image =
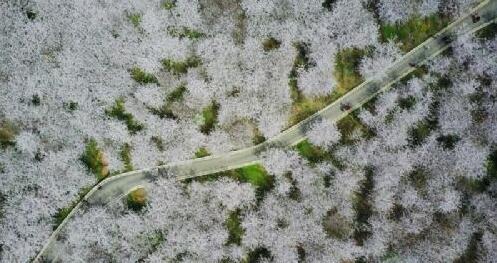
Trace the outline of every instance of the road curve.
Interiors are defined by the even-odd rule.
[[[409,52],[375,77],[367,80],[330,105],[301,122],[293,126],[274,137],[261,144],[233,152],[196,159],[172,163],[162,166],[129,172],[114,176],[102,181],[92,188],[75,207],[52,234],[34,260],[36,262],[52,261],[58,257],[53,249],[59,233],[67,223],[82,206],[104,205],[114,200],[118,200],[137,186],[149,187],[158,176],[166,176],[181,175],[176,178],[181,180],[233,169],[260,162],[258,153],[274,145],[283,146],[293,146],[305,139],[305,132],[313,122],[323,119],[334,121],[338,121],[352,111],[358,108],[378,94],[391,88],[391,85],[416,69],[409,64],[420,65],[436,56],[449,47],[455,36],[474,32],[493,22],[497,22],[497,0],[485,0],[477,6],[436,34]],[[348,103],[353,107],[347,112],[341,111],[339,106],[343,103]],[[480,21],[473,23],[471,16],[477,12],[481,17]]]

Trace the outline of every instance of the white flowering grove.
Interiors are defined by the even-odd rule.
[[[454,19],[478,1],[468,0],[154,0],[9,0],[0,2],[0,262],[28,262],[36,256],[56,224],[54,217],[74,202],[82,191],[99,181],[83,156],[93,141],[98,145],[100,169],[108,169],[111,174],[194,158],[200,148],[213,155],[252,146],[256,135],[270,138],[288,127],[295,102],[289,84],[290,73],[294,72],[300,94],[310,99],[333,93],[340,79],[334,74],[337,54],[345,49],[367,50],[356,69],[363,79],[376,77],[403,54],[397,39],[383,40],[380,35],[383,23],[401,23],[414,18],[443,15]],[[318,121],[305,132],[317,158],[309,157],[302,148],[271,148],[259,154],[270,181],[268,189],[256,188],[257,182],[224,175],[186,183],[161,177],[148,191],[146,207],[134,212],[119,200],[113,206],[84,208],[69,222],[55,246],[60,262],[255,262],[448,262],[494,262],[497,248],[497,100],[497,38],[470,35],[458,38],[450,49],[352,115],[353,123]],[[299,45],[305,46],[305,65],[299,63]]]

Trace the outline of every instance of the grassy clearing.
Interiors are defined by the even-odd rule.
[[[365,179],[361,183],[360,190],[355,194],[353,202],[353,207],[356,213],[355,220],[355,228],[353,233],[353,237],[355,241],[358,246],[362,246],[367,238],[371,235],[370,226],[368,221],[372,214],[373,210],[370,200],[370,196],[374,186],[373,175],[374,177],[374,172],[372,168],[366,168],[365,173]]]
[[[227,228],[229,236],[226,245],[234,244],[239,245],[241,244],[241,240],[245,232],[241,225],[241,221],[240,216],[241,212],[238,208],[238,210],[234,211],[229,214],[229,216],[225,222],[225,227]]]
[[[176,37],[180,39],[187,38],[191,40],[197,40],[201,38],[205,37],[205,34],[199,31],[182,26],[182,27],[169,26],[168,28],[168,32],[171,36]]]
[[[475,33],[476,37],[482,40],[490,40],[494,39],[497,35],[497,23],[494,22],[483,28],[479,30]]]
[[[15,127],[13,123],[7,120],[0,120],[0,148],[5,148],[9,146],[14,146],[15,144],[15,138],[18,133],[19,132],[17,127]]]
[[[201,65],[201,61],[199,57],[195,56],[191,56],[186,59],[187,60],[181,61],[175,61],[171,59],[164,59],[162,60],[162,64],[165,70],[172,73],[176,75],[179,75],[186,74],[190,68],[195,68]]]
[[[281,42],[273,37],[268,37],[270,38],[265,39],[262,44],[264,52],[268,52],[272,50],[280,48]]]
[[[135,120],[131,113],[126,112],[124,103],[125,103],[124,99],[122,98],[118,98],[120,99],[116,99],[115,104],[104,112],[110,117],[116,118],[117,119],[121,121],[124,121],[128,129],[131,134],[135,134],[140,131],[144,129],[144,125]]]
[[[82,188],[79,192],[77,199],[70,204],[69,206],[62,208],[59,209],[53,216],[53,230],[55,230],[69,214],[80,201],[93,187],[94,186],[90,186]]]
[[[219,108],[219,104],[213,101],[210,105],[203,109],[202,114],[203,119],[203,123],[200,128],[200,131],[205,134],[210,134],[210,133],[214,128],[217,122]]]
[[[126,202],[129,209],[133,210],[134,211],[139,211],[145,207],[147,202],[147,193],[145,189],[143,188],[138,188],[138,189],[131,191],[127,196]]]
[[[98,180],[101,180],[109,175],[108,162],[103,151],[99,148],[97,143],[95,139],[90,139],[86,145],[85,150],[83,154],[80,159],[92,173],[96,175]]]
[[[446,16],[439,14],[435,14],[424,18],[418,17],[414,17],[403,23],[397,23],[393,24],[385,23],[380,23],[380,32],[382,41],[386,42],[392,40],[400,42],[400,46],[403,51],[407,52],[414,48],[439,31],[448,25],[450,19]]]
[[[141,22],[142,22],[142,15],[139,13],[130,13],[129,15],[128,13],[128,18],[133,26],[135,27],[139,27]]]
[[[203,182],[214,181],[221,177],[229,177],[237,181],[244,183],[249,183],[255,188],[256,194],[256,198],[258,202],[262,201],[266,193],[271,190],[274,186],[274,180],[273,176],[269,175],[265,169],[260,165],[250,165],[241,168],[217,173],[196,178],[185,180],[186,183],[193,181]]]
[[[205,147],[202,147],[198,149],[195,153],[195,158],[201,158],[206,157],[211,155],[207,150]]]
[[[141,84],[147,84],[152,83],[159,84],[158,80],[153,74],[149,73],[148,73],[137,67],[132,67],[134,68],[130,69],[130,74],[132,79]]]
[[[132,163],[131,154],[132,148],[130,144],[126,143],[125,143],[122,148],[120,152],[120,156],[122,161],[124,165],[124,172],[128,172],[134,170]]]

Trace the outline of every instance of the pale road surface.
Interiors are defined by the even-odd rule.
[[[497,0],[486,0],[454,22],[405,55],[375,78],[367,80],[327,107],[287,130],[259,145],[228,153],[180,162],[173,163],[166,165],[122,174],[106,179],[95,186],[71,212],[52,234],[33,262],[54,261],[57,257],[53,247],[59,233],[76,212],[83,206],[94,205],[104,205],[119,199],[137,187],[149,187],[158,176],[179,175],[176,179],[181,180],[238,168],[260,162],[259,158],[257,153],[272,146],[294,146],[305,139],[305,131],[312,123],[321,119],[336,121],[342,118],[355,109],[360,107],[376,95],[389,89],[393,84],[416,69],[408,64],[413,63],[419,65],[436,56],[446,49],[454,39],[453,35],[460,35],[473,32],[493,22],[497,22]],[[340,109],[341,103],[349,103],[353,107],[348,111],[343,113]],[[481,18],[479,22],[473,24],[471,16],[477,12]]]

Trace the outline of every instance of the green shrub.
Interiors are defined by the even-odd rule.
[[[176,7],[176,0],[165,0],[162,4],[162,8],[167,9],[165,10],[170,10]]]
[[[128,14],[128,18],[134,27],[138,27],[140,24],[142,20],[142,15],[139,13],[131,13],[133,14]]]
[[[416,103],[416,98],[413,96],[408,96],[404,98],[399,98],[397,103],[400,108],[403,109],[407,109],[407,110],[412,108]]]
[[[243,259],[242,258],[241,263],[249,263],[268,262],[272,262],[273,260],[271,253],[267,248],[263,247],[258,247],[248,252],[247,256]],[[268,259],[264,262],[263,259]]]
[[[32,96],[31,103],[35,106],[39,106],[41,103],[41,99],[39,95],[37,94],[36,94]]]
[[[263,50],[267,52],[271,51],[272,50],[280,48],[281,42],[276,39],[272,37],[268,37],[270,38],[265,39],[262,44],[263,46]]]
[[[212,102],[208,107],[204,108],[202,114],[204,121],[203,125],[201,125],[200,130],[201,132],[205,134],[209,134],[214,128],[217,121],[219,106],[216,102]]]
[[[101,180],[109,175],[108,162],[102,150],[98,146],[96,140],[90,139],[86,145],[84,153],[81,157],[81,161],[86,165],[89,170],[97,176],[97,179]]]
[[[27,15],[28,19],[32,20],[36,19],[37,15],[37,13],[33,10],[29,9],[31,10],[27,10],[26,13],[26,17]]]
[[[132,79],[141,84],[145,84],[152,83],[159,84],[158,80],[153,74],[149,73],[148,73],[137,67],[133,67],[130,71],[130,72]]]
[[[316,164],[325,161],[330,161],[333,165],[339,169],[345,168],[343,162],[336,158],[333,153],[322,148],[318,146],[311,144],[308,140],[304,140],[295,146],[296,151],[298,152],[300,156],[308,161],[312,164]]]
[[[128,172],[134,170],[132,163],[131,155],[132,147],[127,143],[125,143],[122,148],[120,152],[120,156],[122,161],[124,164],[124,172]]]
[[[448,134],[450,135],[442,135],[440,136],[436,139],[440,146],[441,145],[443,149],[450,150],[454,148],[458,141],[460,141],[460,137],[456,135]]]
[[[195,153],[195,158],[201,158],[206,157],[211,155],[207,150],[205,147],[202,147],[198,149]]]
[[[225,225],[228,231],[228,239],[226,243],[226,245],[234,244],[239,245],[241,244],[241,240],[244,234],[244,230],[241,225],[241,221],[240,216],[241,211],[239,209],[230,213],[228,218],[225,222]]]
[[[175,61],[171,59],[164,59],[162,60],[162,64],[165,70],[172,73],[176,75],[186,74],[187,73],[189,68],[193,68],[198,67],[201,63],[201,61],[199,57],[195,56],[190,56],[192,57],[188,57],[185,61]]]
[[[128,129],[131,134],[135,134],[140,131],[144,129],[144,127],[141,123],[137,122],[131,114],[125,111],[124,100],[123,98],[120,98],[115,101],[115,103],[111,108],[106,110],[106,114],[111,117],[115,118],[121,121],[124,121]]]

